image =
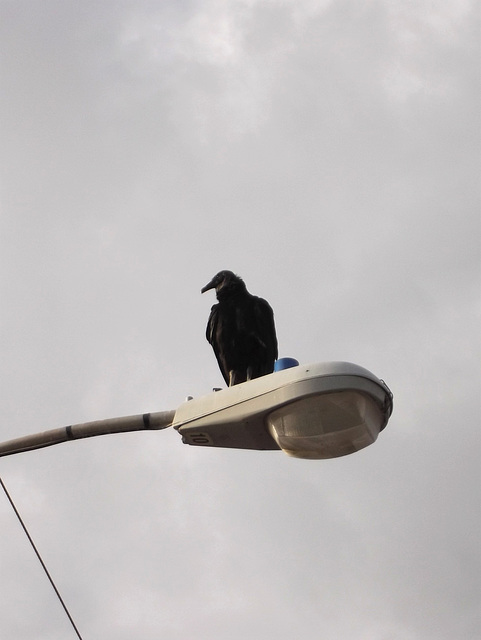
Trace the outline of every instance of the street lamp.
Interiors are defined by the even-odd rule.
[[[364,368],[346,362],[332,362],[296,366],[183,403],[176,411],[173,425],[182,436],[184,442],[193,445],[266,450],[281,449],[289,455],[300,458],[318,459],[337,457],[352,453],[374,442],[387,423],[392,411],[392,395],[386,384]]]
[[[392,393],[384,382],[362,367],[347,362],[330,362],[295,366],[194,399],[188,399],[174,411],[166,411],[104,420],[74,425],[0,443],[0,457],[48,446],[70,440],[105,434],[150,429],[162,429],[172,426],[182,437],[183,442],[190,445],[261,450],[281,450],[296,458],[321,459],[343,456],[359,450],[373,443],[387,423],[392,412]]]

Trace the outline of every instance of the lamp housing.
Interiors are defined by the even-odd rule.
[[[355,452],[373,443],[386,425],[392,412],[392,393],[384,382],[365,368],[346,362],[328,362],[292,367],[184,402],[176,411],[172,425],[181,434],[183,442],[191,445],[264,450],[282,450],[289,455],[297,458],[320,459],[339,457]]]

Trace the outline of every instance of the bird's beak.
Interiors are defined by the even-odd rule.
[[[206,285],[201,289],[201,293],[203,293],[214,288],[215,288],[216,284],[215,283],[215,278],[214,278]]]

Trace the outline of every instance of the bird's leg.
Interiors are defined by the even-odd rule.
[[[252,366],[248,366],[246,372],[246,380],[251,380],[252,378],[253,368]]]
[[[229,371],[229,387],[232,386],[239,384],[246,381],[246,375],[242,372],[233,369]]]

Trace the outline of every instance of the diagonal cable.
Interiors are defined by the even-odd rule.
[[[1,477],[0,478],[0,483],[16,515],[29,541],[55,592],[79,640],[82,640],[80,633],[76,626],[72,617],[67,608],[43,560],[18,511]]]

